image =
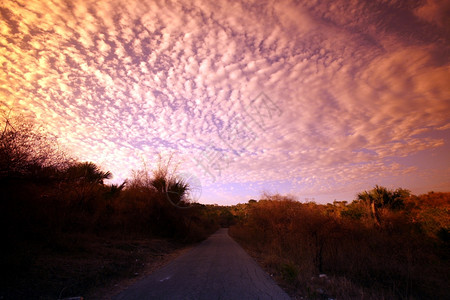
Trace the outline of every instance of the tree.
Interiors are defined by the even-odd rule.
[[[66,173],[65,171],[67,180],[71,182],[75,181],[76,182],[80,182],[92,184],[103,184],[105,179],[111,179],[113,174],[108,171],[104,172],[98,166],[91,162],[79,162],[74,164],[67,168]]]
[[[112,174],[108,171],[104,172],[98,166],[91,162],[76,162],[67,168],[64,172],[62,178],[63,178],[60,187],[64,187],[66,192],[70,195],[72,195],[72,203],[82,210],[89,211],[94,211],[94,199],[99,199],[99,193],[104,187],[104,180],[112,178]]]
[[[185,206],[189,204],[190,200],[186,197],[190,190],[190,186],[187,180],[177,175],[177,169],[178,165],[172,166],[173,153],[168,159],[164,161],[162,157],[160,156],[157,169],[153,171],[153,177],[150,182],[153,187],[159,192],[166,195],[167,199],[173,204],[177,206]]]
[[[182,177],[177,173],[178,165],[173,163],[173,153],[165,160],[160,154],[157,168],[150,174],[145,163],[144,164],[144,170],[133,171],[133,177],[128,187],[149,189],[157,192],[161,197],[160,198],[176,206],[181,207],[187,206],[192,201],[189,196],[191,192],[196,191],[190,184],[187,178]]]
[[[22,117],[11,118],[9,117],[3,117],[0,124],[2,129],[0,136],[0,179],[10,178],[11,179],[18,179],[31,178],[35,179],[44,177],[45,178],[55,177],[58,173],[72,163],[72,160],[62,151],[58,148],[58,144],[55,137],[52,136],[42,128],[31,122],[27,121]]]
[[[410,191],[405,189],[399,188],[394,191],[388,189],[384,187],[376,185],[372,190],[362,192],[357,194],[357,199],[369,205],[370,205],[371,214],[377,226],[381,225],[380,221],[379,210],[381,208],[386,208],[394,210],[398,210],[404,207],[404,199],[410,196]]]

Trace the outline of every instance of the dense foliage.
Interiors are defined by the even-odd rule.
[[[267,196],[258,201],[252,201],[244,205],[238,205],[232,208],[237,223],[231,230],[231,234],[247,248],[258,253],[270,270],[279,276],[283,283],[298,296],[310,298],[336,297],[340,299],[444,299],[448,291],[449,260],[450,193],[430,193],[425,195],[415,196],[403,189],[391,190],[377,186],[372,190],[360,193],[352,203],[340,202],[324,205],[312,203],[301,203],[290,198],[278,195]]]
[[[202,240],[219,227],[218,221],[212,217],[214,208],[194,203],[186,203],[190,200],[184,196],[189,189],[188,183],[167,172],[167,166],[161,165],[155,172],[137,171],[132,179],[121,184],[106,184],[105,180],[110,179],[113,175],[91,162],[80,162],[65,155],[58,147],[56,139],[38,127],[21,119],[8,119],[1,124],[0,149],[0,231],[2,238],[2,249],[0,254],[1,276],[0,293],[3,289],[12,287],[15,281],[20,280],[40,256],[55,253],[79,251],[79,246],[87,240],[92,241],[98,238],[135,237],[139,239],[168,238],[187,243]]]

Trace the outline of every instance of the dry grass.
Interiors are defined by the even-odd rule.
[[[392,299],[397,298],[391,293],[384,293],[374,289],[364,287],[352,281],[344,276],[331,276],[324,274],[317,274],[313,275],[302,267],[276,255],[270,254],[256,250],[241,242],[247,253],[254,258],[267,273],[271,275],[278,284],[294,299],[342,299],[369,300]]]
[[[169,245],[163,252],[149,252],[146,258],[146,262],[142,264],[142,268],[133,274],[133,277],[120,278],[112,281],[101,287],[97,287],[87,294],[86,295],[86,299],[91,299],[106,300],[117,294],[138,281],[155,271],[159,269],[177,257],[181,255],[193,247],[193,245],[185,245],[176,243],[174,248],[174,244]],[[155,243],[161,242],[160,240],[156,240]]]
[[[293,298],[301,299],[444,299],[448,296],[449,286],[448,279],[450,267],[449,259],[449,241],[443,238],[439,238],[420,224],[413,222],[411,212],[380,211],[381,228],[370,219],[370,213],[358,219],[340,215],[337,205],[328,205],[304,204],[287,199],[266,199],[266,200],[248,204],[245,209],[240,208],[239,223],[230,229],[230,233],[279,283]],[[351,209],[343,206],[342,210]],[[416,210],[421,211],[417,206]]]

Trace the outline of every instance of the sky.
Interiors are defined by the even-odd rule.
[[[64,149],[82,161],[91,161],[112,172],[117,183],[131,177],[132,170],[155,168],[159,155],[166,159],[171,155],[181,177],[188,178],[196,188],[198,202],[228,205],[259,198],[264,193],[288,194],[301,201],[330,202],[335,201],[352,201],[357,193],[381,185],[391,188],[405,187],[415,194],[450,190],[450,1],[440,0],[412,1],[383,0],[375,1],[302,1],[248,0],[206,1],[82,0],[78,1],[48,0],[2,0],[0,6],[0,112],[27,116],[56,136]]]

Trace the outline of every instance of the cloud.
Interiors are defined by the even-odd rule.
[[[448,16],[450,13],[450,2],[443,0],[427,0],[425,4],[419,7],[415,10],[415,14],[422,19],[426,21],[448,29],[450,26],[450,22]]]
[[[51,2],[33,1],[8,1],[1,5],[0,102],[3,108],[31,116],[54,132],[72,153],[81,159],[95,161],[114,173],[117,181],[128,177],[131,169],[141,168],[142,160],[155,161],[158,152],[175,152],[186,168],[199,175],[208,188],[213,189],[220,183],[229,187],[234,184],[283,181],[290,192],[329,193],[334,189],[355,188],[382,177],[403,178],[421,171],[395,161],[429,149],[445,147],[448,139],[432,136],[433,132],[447,130],[450,92],[446,79],[450,76],[449,62],[443,57],[449,46],[444,34],[426,22],[443,25],[436,8],[445,4],[429,1],[421,7],[412,8],[394,0],[381,4],[364,1],[309,2],[273,1],[254,2],[162,1],[81,1],[73,4],[56,0]],[[237,192],[223,191],[221,195],[232,195]]]

